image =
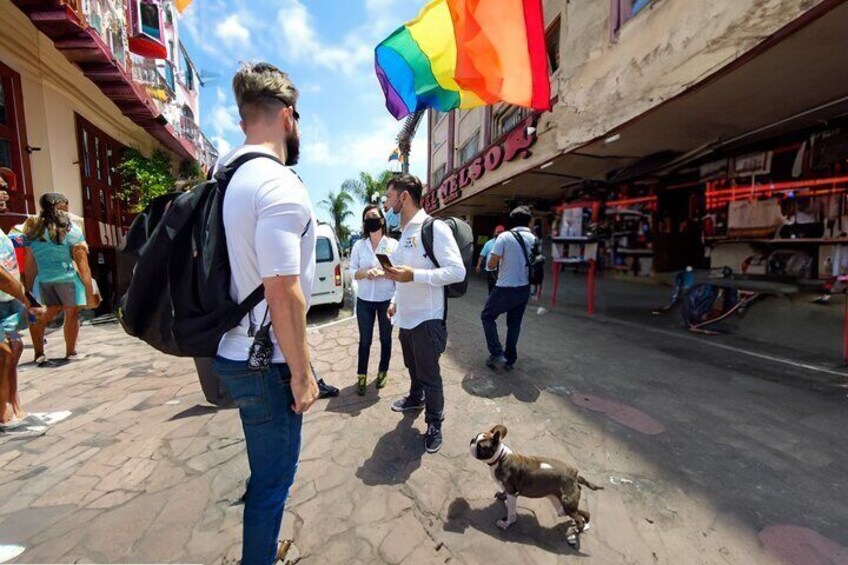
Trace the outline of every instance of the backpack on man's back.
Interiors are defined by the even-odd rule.
[[[218,170],[213,178],[196,186],[188,192],[166,195],[156,200],[134,220],[121,253],[137,256],[137,261],[128,290],[120,300],[118,318],[127,333],[142,340],[165,354],[187,357],[215,357],[222,336],[241,321],[264,297],[264,289],[261,284],[241,303],[234,302],[230,295],[231,273],[223,222],[223,202],[227,186],[240,166],[256,158],[268,158],[282,164],[278,159],[265,153],[246,153]]]
[[[423,223],[421,234],[423,247],[428,258],[439,268],[440,266],[434,250],[434,236],[433,229],[435,221],[442,221],[450,228],[459,249],[465,269],[465,278],[460,282],[445,286],[446,297],[453,298],[464,296],[467,291],[469,275],[472,267],[474,240],[473,231],[468,223],[456,217],[449,217],[442,219],[429,218]]]
[[[534,242],[528,251],[525,239],[516,231],[510,229],[510,233],[515,237],[524,256],[528,275],[529,285],[535,286],[541,285],[544,279],[544,272],[546,260],[541,250],[541,243],[539,238],[534,235]]]

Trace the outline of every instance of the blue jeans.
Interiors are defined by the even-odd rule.
[[[377,302],[366,301],[358,298],[356,304],[356,315],[359,331],[358,366],[357,375],[367,375],[368,364],[373,336],[374,325],[376,316],[379,327],[380,343],[381,347],[380,359],[378,367],[378,372],[388,372],[391,355],[392,341],[392,325],[386,313],[391,301]]]
[[[231,361],[217,356],[213,367],[239,409],[245,438],[250,472],[250,477],[244,509],[242,565],[266,565],[274,562],[285,503],[297,469],[301,440],[302,416],[292,412],[293,397],[290,386],[291,374],[286,364],[274,364],[264,371],[249,370],[246,361]]]
[[[507,363],[511,365],[517,361],[517,345],[519,338],[522,320],[530,297],[531,290],[530,285],[520,287],[496,287],[489,296],[481,314],[481,318],[488,349],[491,356],[497,357],[504,356]],[[499,338],[496,320],[503,313],[507,313],[507,327],[506,348],[504,351]]]

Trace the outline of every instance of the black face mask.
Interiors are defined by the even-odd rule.
[[[364,220],[364,228],[367,233],[373,233],[381,230],[382,226],[382,218],[368,218]]]

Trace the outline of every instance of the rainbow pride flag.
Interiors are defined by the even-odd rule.
[[[541,0],[433,0],[423,8],[418,17],[399,28],[375,48],[375,65],[377,76],[385,95],[387,108],[395,118],[400,119],[413,112],[428,108],[444,111],[502,102],[542,110],[550,110],[550,87],[542,5]]]
[[[176,0],[176,6],[178,11],[182,14],[189,5],[194,0]]]

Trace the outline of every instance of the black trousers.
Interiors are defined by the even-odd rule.
[[[401,329],[399,335],[403,353],[404,363],[409,372],[411,381],[409,396],[417,400],[423,399],[425,403],[425,420],[427,424],[441,422],[444,418],[444,401],[443,384],[439,361],[441,354],[445,352],[447,341],[447,331],[443,320],[428,320],[412,329]]]

